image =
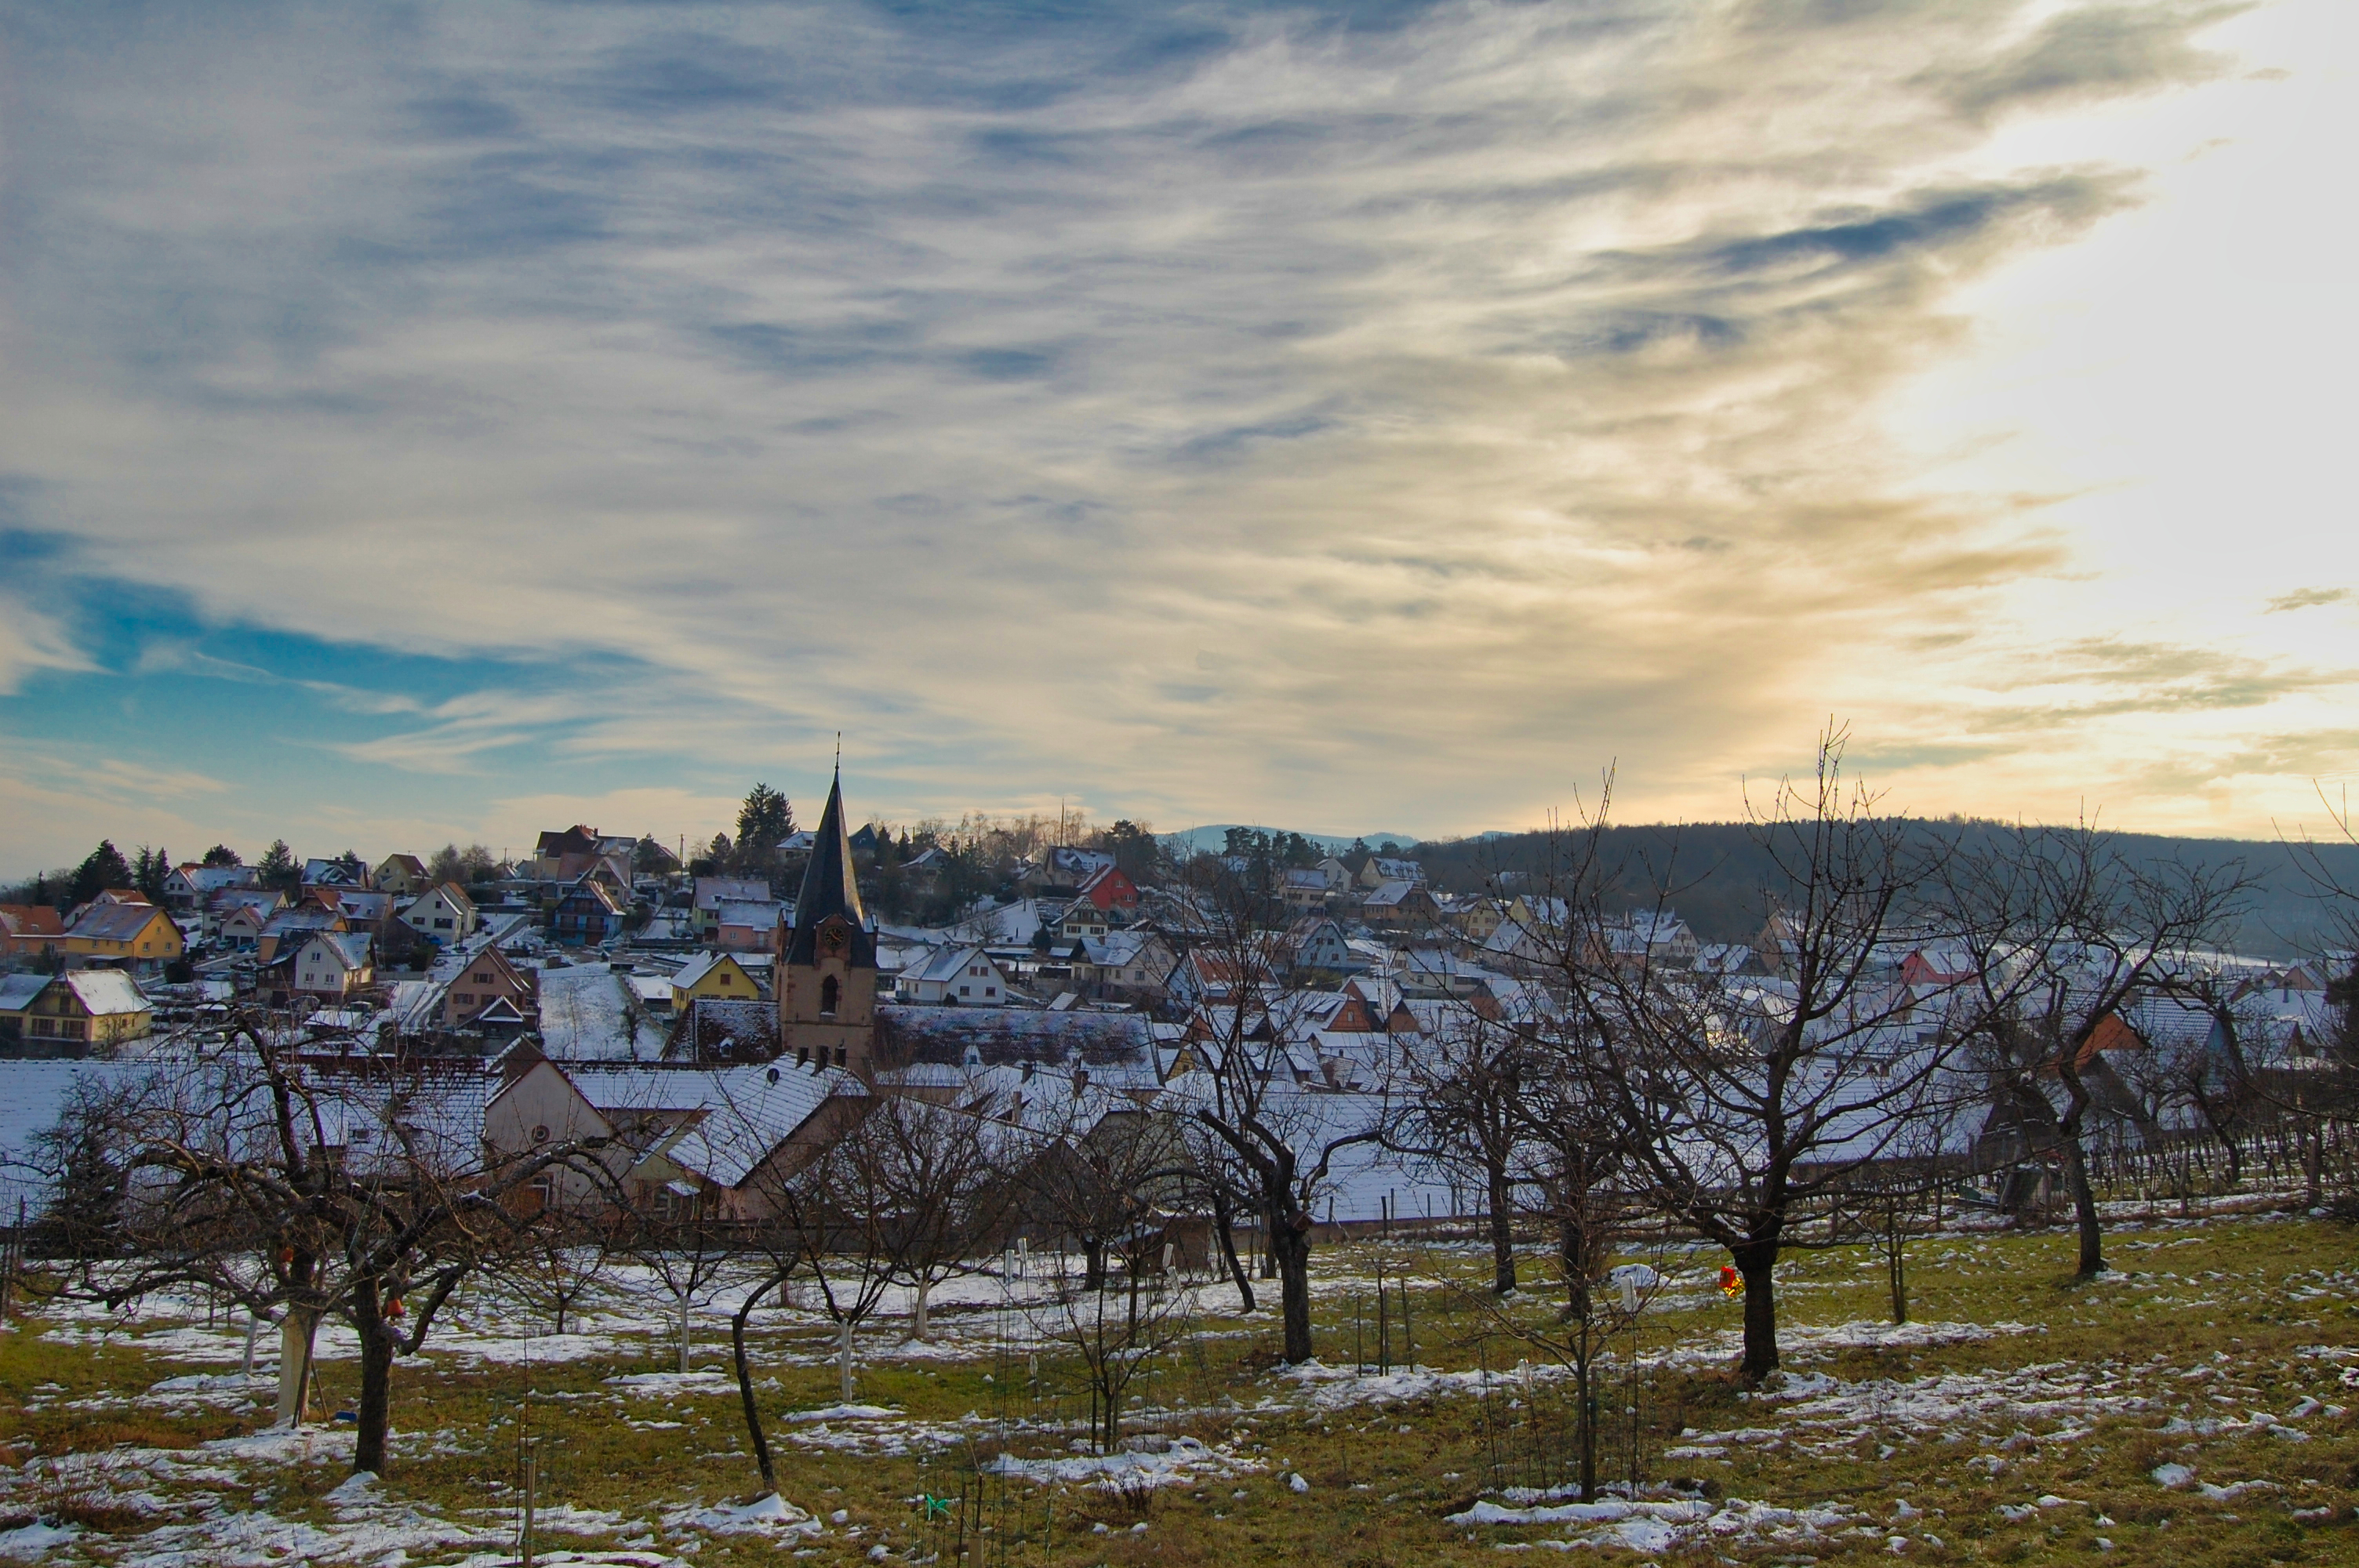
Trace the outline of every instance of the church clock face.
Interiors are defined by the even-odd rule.
[[[818,935],[818,946],[821,954],[830,957],[842,957],[847,946],[845,933],[840,925],[831,924],[822,928]]]

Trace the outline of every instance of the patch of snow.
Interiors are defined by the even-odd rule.
[[[667,1397],[683,1395],[714,1395],[736,1392],[734,1375],[710,1368],[685,1373],[659,1372],[617,1375],[603,1379],[607,1384],[640,1397]]]
[[[38,1558],[50,1547],[71,1542],[81,1534],[81,1527],[73,1525],[53,1526],[37,1521],[0,1532],[0,1556],[25,1559]]]
[[[777,1534],[818,1535],[824,1530],[815,1518],[774,1492],[743,1505],[723,1504],[701,1509],[692,1507],[674,1510],[665,1515],[665,1527],[670,1530],[699,1530],[716,1534]]]
[[[986,1466],[990,1471],[1036,1481],[1098,1482],[1158,1487],[1233,1476],[1262,1470],[1261,1463],[1240,1455],[1225,1445],[1215,1448],[1191,1436],[1175,1436],[1162,1452],[1126,1450],[1111,1454],[1030,1459],[1004,1454]]]

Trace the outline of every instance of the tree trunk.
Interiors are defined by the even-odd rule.
[[[1780,1249],[1775,1238],[1752,1242],[1732,1250],[1732,1259],[1744,1281],[1744,1353],[1740,1374],[1748,1385],[1756,1385],[1779,1367],[1774,1279],[1774,1270]]]
[[[391,1369],[396,1347],[395,1335],[386,1320],[379,1287],[374,1281],[364,1279],[353,1293],[353,1322],[359,1336],[361,1357],[361,1385],[356,1412],[357,1429],[353,1473],[385,1474]]]
[[[249,1378],[253,1375],[257,1335],[261,1321],[259,1317],[250,1314],[244,1345],[241,1370],[243,1376]]]
[[[840,1398],[847,1403],[853,1398],[853,1345],[854,1325],[847,1316],[839,1325],[838,1366],[840,1380]]]
[[[683,1378],[690,1373],[690,1303],[687,1295],[683,1293],[677,1300],[678,1370]]]
[[[1494,1164],[1487,1173],[1490,1236],[1495,1267],[1495,1293],[1504,1296],[1513,1293],[1517,1285],[1513,1243],[1512,1194],[1505,1163]]]
[[[1216,1199],[1214,1203],[1214,1229],[1223,1260],[1240,1293],[1241,1308],[1245,1313],[1256,1312],[1257,1304],[1249,1276],[1237,1253],[1232,1226],[1232,1214],[1225,1200]]]
[[[1279,1271],[1284,1344],[1283,1359],[1289,1364],[1304,1363],[1312,1357],[1310,1292],[1308,1276],[1310,1249],[1309,1220],[1290,1217],[1271,1228],[1270,1249]]]
[[[745,1336],[748,1319],[757,1303],[783,1278],[776,1275],[750,1292],[733,1317],[732,1327],[733,1357],[744,1416],[758,1468],[766,1494],[776,1494],[777,1489],[775,1467],[753,1388]]]
[[[1084,1238],[1085,1273],[1082,1287],[1087,1291],[1098,1291],[1103,1288],[1105,1278],[1107,1248],[1103,1240],[1093,1237]]]
[[[1901,1230],[1897,1203],[1896,1199],[1888,1210],[1886,1237],[1888,1281],[1890,1289],[1893,1322],[1897,1325],[1907,1324],[1907,1297],[1905,1266],[1905,1238]]]
[[[924,1342],[929,1339],[929,1300],[930,1286],[930,1276],[921,1271],[917,1279],[912,1316],[911,1336],[916,1341]]]
[[[1598,1444],[1596,1396],[1593,1390],[1592,1358],[1585,1353],[1576,1359],[1576,1383],[1578,1402],[1577,1434],[1580,1496],[1583,1502],[1597,1501],[1597,1449]],[[1581,1332],[1586,1336],[1585,1325]]]
[[[291,1429],[302,1425],[311,1371],[311,1348],[317,1323],[316,1313],[289,1306],[280,1323],[280,1351],[276,1425]]]
[[[2079,1133],[2075,1130],[2067,1132],[2061,1141],[2069,1191],[2075,1207],[2079,1241],[2077,1275],[2083,1279],[2094,1278],[2107,1268],[2102,1254],[2102,1224]]]

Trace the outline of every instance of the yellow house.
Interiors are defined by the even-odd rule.
[[[186,945],[179,929],[166,912],[148,903],[113,902],[104,898],[89,907],[57,943],[69,955],[131,961],[137,966],[159,965],[182,957]]]
[[[105,1047],[146,1036],[152,1027],[152,1007],[129,976],[118,969],[83,969],[52,978],[28,995],[0,995],[0,1004],[22,1049],[78,1055],[92,1046]],[[10,977],[20,983],[34,977]]]
[[[671,985],[674,1011],[684,1012],[691,1000],[700,998],[746,1001],[761,1000],[761,987],[734,955],[707,953],[700,956],[672,977]]]

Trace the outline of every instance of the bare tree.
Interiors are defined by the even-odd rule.
[[[840,1398],[853,1399],[855,1339],[860,1325],[875,1314],[902,1269],[900,1229],[905,1217],[900,1206],[906,1177],[896,1166],[903,1146],[900,1138],[887,1127],[870,1128],[877,1114],[874,1109],[811,1161],[777,1184],[774,1199],[777,1218],[799,1238],[816,1303],[836,1327]]]
[[[1122,1414],[1134,1385],[1154,1362],[1193,1332],[1194,1286],[1164,1265],[1170,1245],[1166,1227],[1144,1223],[1114,1238],[1112,1267],[1101,1267],[1093,1280],[1074,1280],[1063,1273],[1067,1253],[1059,1251],[1060,1288],[1052,1304],[1034,1311],[1034,1319],[1053,1315],[1049,1332],[1073,1346],[1087,1370],[1093,1392],[1092,1438],[1101,1453],[1113,1453],[1119,1447]]]
[[[1938,1113],[1961,1087],[1947,1070],[1957,1045],[1956,984],[1906,987],[1890,973],[1897,951],[1947,935],[1940,899],[1949,843],[1877,815],[1874,797],[1843,773],[1843,733],[1832,730],[1822,740],[1813,777],[1782,782],[1752,816],[1753,836],[1774,871],[1764,892],[1765,927],[1774,933],[1777,979],[1747,979],[1659,963],[1645,944],[1629,942],[1625,900],[1660,913],[1680,872],[1676,842],[1638,869],[1606,864],[1601,848],[1609,796],[1585,829],[1560,847],[1557,880],[1565,895],[1556,980],[1591,1046],[1591,1080],[1624,1128],[1631,1176],[1658,1206],[1728,1249],[1745,1289],[1744,1377],[1756,1382],[1779,1365],[1775,1268],[1796,1218],[1879,1158],[1915,1119]]]
[[[1353,1145],[1382,1141],[1389,1108],[1384,1095],[1321,1093],[1295,1083],[1287,1049],[1306,1011],[1306,997],[1282,981],[1272,964],[1277,949],[1268,901],[1212,857],[1200,857],[1180,869],[1199,928],[1192,934],[1201,965],[1217,976],[1224,994],[1198,1002],[1189,1049],[1195,1069],[1166,1087],[1165,1097],[1190,1130],[1199,1170],[1231,1171],[1260,1216],[1279,1280],[1284,1360],[1297,1364],[1311,1357],[1309,1271],[1316,1206],[1339,1152]]]
[[[2107,835],[2085,824],[2072,828],[2023,828],[1999,841],[1966,869],[1977,925],[2006,934],[2006,946],[1979,969],[1984,1000],[1973,1027],[1983,1063],[2054,1143],[2076,1216],[2079,1274],[2086,1279],[2104,1271],[2102,1220],[2089,1169],[2086,1141],[2100,1087],[2112,1074],[2101,1058],[2105,1031],[2127,1027],[2124,1013],[2142,998],[2163,993],[2211,962],[2212,950],[2241,906],[2247,881],[2241,865],[2214,868],[2136,863]]]
[[[1597,1497],[1598,1402],[1596,1364],[1612,1336],[1623,1326],[1614,1300],[1600,1292],[1614,1253],[1635,1219],[1632,1197],[1620,1184],[1627,1162],[1625,1134],[1613,1101],[1599,1092],[1593,1072],[1593,1047],[1575,1017],[1536,1020],[1524,1024],[1525,1053],[1516,1108],[1525,1157],[1536,1157],[1543,1212],[1557,1239],[1552,1256],[1565,1300],[1553,1328],[1539,1330],[1519,1316],[1514,1332],[1572,1369],[1576,1384],[1579,1478],[1584,1501]],[[1486,1309],[1496,1322],[1510,1321],[1505,1309]]]
[[[1144,1110],[1129,1097],[1068,1078],[1069,1093],[1036,1102],[1026,1112],[1036,1123],[1035,1165],[1026,1184],[1022,1211],[1033,1224],[1081,1247],[1083,1259],[1082,1290],[1096,1291],[1104,1283],[1110,1255],[1125,1237],[1152,1226],[1188,1203],[1191,1190],[1201,1187],[1184,1141],[1168,1117]]]
[[[741,1266],[739,1228],[721,1213],[706,1194],[665,1187],[643,1195],[618,1215],[620,1248],[660,1285],[671,1303],[679,1373],[685,1377],[690,1369],[692,1313],[696,1307],[711,1303],[726,1279]]]
[[[2322,907],[2328,934],[2313,961],[2325,978],[2323,1006],[2303,1059],[2257,1079],[2256,1088],[2271,1109],[2293,1122],[2302,1141],[2306,1206],[2317,1208],[2328,1202],[2326,1146],[2331,1134],[2342,1147],[2333,1205],[2347,1218],[2359,1218],[2359,1173],[2351,1162],[2354,1129],[2359,1129],[2359,886],[2326,854],[2328,845],[2359,846],[2359,821],[2345,790],[2331,796],[2321,784],[2317,791],[2329,822],[2326,841],[2284,834],[2311,897]]]
[[[1529,1095],[1533,1072],[1533,1030],[1516,1026],[1471,1005],[1450,1010],[1438,1031],[1398,1055],[1403,1090],[1400,1115],[1389,1127],[1386,1144],[1400,1152],[1419,1156],[1470,1177],[1483,1190],[1495,1294],[1510,1295],[1518,1284],[1513,1239],[1520,1165],[1532,1151]]]
[[[81,1288],[110,1304],[175,1286],[198,1285],[282,1323],[281,1419],[299,1421],[316,1323],[332,1313],[356,1329],[362,1352],[355,1471],[384,1472],[393,1366],[397,1356],[417,1354],[453,1291],[512,1244],[520,1224],[508,1201],[555,1165],[595,1160],[593,1142],[559,1142],[511,1158],[484,1147],[474,1085],[387,1063],[313,1062],[268,1025],[245,1020],[218,1049],[154,1068],[102,1105],[87,1105],[67,1141],[102,1143],[124,1178],[119,1257],[83,1272]]]
[[[620,1230],[609,1218],[546,1208],[522,1227],[514,1243],[497,1258],[492,1272],[508,1292],[549,1320],[552,1333],[564,1336],[590,1304],[603,1299],[608,1288]]]

